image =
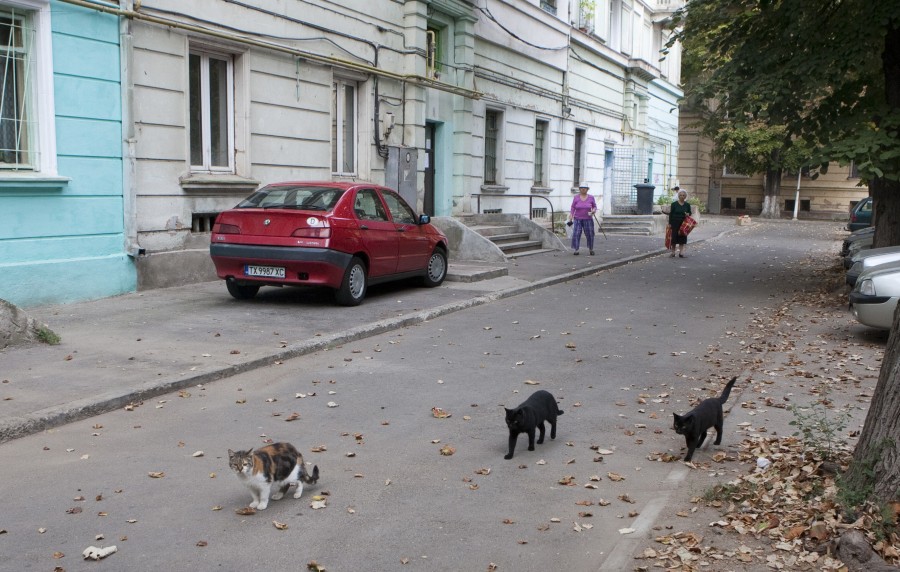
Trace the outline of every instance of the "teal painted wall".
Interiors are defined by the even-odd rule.
[[[52,0],[51,7],[55,117],[58,175],[71,180],[60,188],[40,188],[26,182],[19,185],[4,183],[0,174],[0,297],[23,307],[71,302],[106,297],[136,290],[136,269],[125,249],[121,87],[118,17]]]

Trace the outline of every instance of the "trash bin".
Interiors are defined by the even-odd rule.
[[[637,214],[646,215],[652,214],[653,206],[653,192],[655,188],[655,185],[644,182],[633,185],[637,190]]]

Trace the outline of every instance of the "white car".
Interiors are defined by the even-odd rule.
[[[888,263],[900,261],[900,246],[893,246],[891,247],[876,248],[859,251],[850,258],[852,265],[846,275],[846,283],[853,286],[861,273],[866,269]]]
[[[852,313],[861,324],[880,329],[891,329],[893,322],[894,314],[900,299],[900,262],[893,262],[870,268],[860,274],[853,289],[850,294],[850,305]]]

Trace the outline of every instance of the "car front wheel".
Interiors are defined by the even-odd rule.
[[[423,278],[423,284],[427,287],[437,287],[443,282],[447,274],[447,258],[443,250],[437,249],[431,254],[426,267],[426,272]]]
[[[335,298],[338,304],[345,306],[356,306],[360,304],[365,296],[367,288],[367,275],[365,265],[361,259],[354,256],[345,272],[341,285],[335,293]]]
[[[236,299],[241,300],[252,299],[258,292],[261,286],[255,285],[241,285],[231,279],[226,280],[227,291]]]

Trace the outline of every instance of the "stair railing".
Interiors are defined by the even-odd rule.
[[[529,216],[529,220],[533,220],[532,216],[533,210],[533,199],[536,198],[542,199],[548,203],[550,209],[551,231],[556,235],[555,224],[555,211],[553,207],[553,203],[546,197],[538,195],[522,194],[495,194],[491,193],[485,195],[494,198],[529,198],[529,203],[528,212]],[[476,206],[477,214],[481,214],[481,201],[482,193],[474,193],[470,196],[476,197]]]

